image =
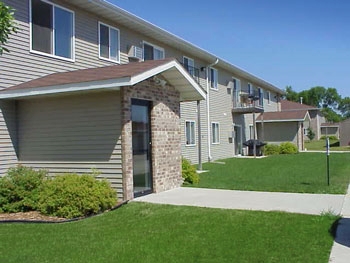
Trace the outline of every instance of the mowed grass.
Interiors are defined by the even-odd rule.
[[[326,149],[326,141],[324,140],[315,140],[311,141],[305,142],[305,148],[308,150],[325,151]],[[339,140],[330,140],[330,150],[333,151],[349,151],[350,153],[350,146],[339,146]]]
[[[203,164],[203,169],[210,171],[205,173],[200,173],[200,183],[191,187],[226,189],[239,190],[265,191],[280,192],[315,193],[323,193],[342,194],[346,193],[350,178],[350,153],[339,153],[330,155],[330,186],[327,185],[327,175],[326,154],[322,153],[301,153],[292,155],[278,155],[255,159],[247,158],[234,158],[222,160],[226,164],[210,163]]]
[[[145,263],[164,262],[250,262],[289,262],[327,263],[333,241],[332,230],[336,218],[332,216],[315,216],[274,212],[264,212],[242,211],[136,203],[130,203],[114,211],[81,221],[61,224],[0,224],[0,256],[1,262],[8,263],[24,262],[29,263],[48,262],[52,263],[89,262],[99,263],[118,262],[141,262]]]

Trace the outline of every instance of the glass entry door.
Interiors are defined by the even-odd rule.
[[[242,127],[238,125],[235,125],[234,128],[234,135],[235,133],[234,142],[234,151],[235,155],[241,155],[242,153]]]
[[[150,115],[150,111],[151,103],[148,101],[140,100],[136,99],[132,99],[131,117],[132,123],[132,136],[133,158],[133,183],[134,195],[135,197],[150,193],[152,192],[152,176],[151,143],[151,134]]]

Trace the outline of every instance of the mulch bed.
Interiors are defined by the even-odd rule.
[[[51,216],[49,216],[43,215],[36,211],[30,211],[32,212],[28,212],[8,213],[4,213],[0,214],[0,222],[4,221],[7,222],[11,221],[15,222],[16,221],[22,221],[35,222],[39,221],[52,222],[60,222],[68,220],[66,218],[62,218]]]
[[[92,216],[71,219],[63,218],[52,216],[47,216],[42,214],[37,211],[31,211],[29,212],[7,213],[0,213],[0,223],[17,222],[30,223],[34,223],[38,222],[43,223],[58,223],[74,221],[79,220],[90,217]],[[127,203],[129,201],[124,201],[126,202],[121,202],[111,209],[104,212],[106,212],[111,211],[116,209]]]

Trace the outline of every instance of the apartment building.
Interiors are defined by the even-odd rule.
[[[8,46],[11,52],[0,57],[0,105],[1,109],[0,168],[1,175],[10,167],[19,163],[34,167],[48,169],[53,175],[69,171],[83,173],[95,168],[101,171],[101,177],[107,178],[117,190],[121,199],[131,199],[137,195],[166,190],[181,185],[181,155],[195,163],[200,163],[245,153],[243,142],[256,136],[256,128],[253,119],[254,113],[275,111],[279,109],[282,90],[268,82],[140,18],[105,1],[97,0],[86,1],[80,0],[60,1],[34,0],[5,0],[4,2],[16,10],[15,17],[20,29],[18,33],[11,36]]]

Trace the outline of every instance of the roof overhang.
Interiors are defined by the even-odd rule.
[[[115,5],[103,0],[66,0],[67,3],[75,5],[92,13],[124,26],[144,35],[150,37],[170,46],[175,46],[191,55],[199,58],[209,64],[213,63],[218,57],[211,53],[177,36],[143,19]],[[217,66],[229,71],[237,77],[248,79],[255,84],[271,91],[275,92],[280,95],[284,95],[285,91],[281,90],[276,86],[230,63],[220,58]]]
[[[275,123],[292,122],[301,122],[310,121],[310,116],[307,110],[304,115],[304,117],[300,118],[279,118],[281,119],[273,118],[269,118],[263,119],[262,115],[259,116],[259,119],[256,120],[257,123]],[[283,112],[275,112],[273,113],[279,114],[283,114]]]
[[[36,87],[35,86],[21,89],[14,87],[0,91],[0,99],[17,99],[29,97],[78,92],[104,90],[120,90],[121,87],[126,86],[132,86],[152,77],[160,75],[180,93],[180,101],[192,101],[205,99],[206,95],[205,91],[201,87],[176,60],[171,60],[169,61],[136,75],[130,76],[83,82],[75,83],[70,83],[55,85],[51,85]]]

